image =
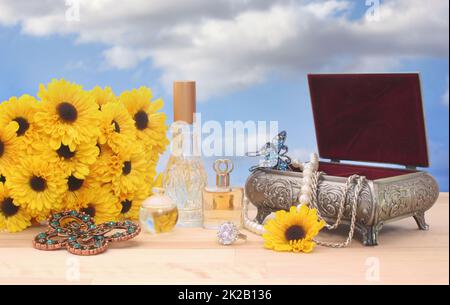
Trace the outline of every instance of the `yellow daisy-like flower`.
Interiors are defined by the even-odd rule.
[[[16,202],[21,205],[25,206],[30,213],[32,217],[49,214],[52,210],[59,210],[62,206],[62,196],[67,189],[67,184],[64,173],[46,159],[39,156],[31,156],[23,159],[15,165],[14,170],[7,177],[6,184]]]
[[[49,136],[49,141],[50,147],[56,150],[60,147],[61,143],[69,147],[71,151],[74,151],[76,146],[82,143],[89,143],[95,141],[99,134],[98,122],[99,114],[98,107],[91,96],[83,90],[81,86],[69,82],[63,80],[54,80],[46,87],[42,84],[38,94],[42,101],[42,105],[39,111],[35,115],[35,121],[40,130]]]
[[[23,230],[30,226],[31,226],[31,217],[24,207],[18,204],[12,197],[7,187],[2,183],[0,183],[0,228],[1,230],[5,229],[9,232],[18,232]]]
[[[140,189],[145,189],[145,177],[149,169],[142,146],[137,144],[136,144],[125,149],[125,148],[118,154],[122,163],[119,171],[113,176],[112,183],[113,190],[116,196],[118,196],[122,199],[124,194],[133,193]]]
[[[0,172],[8,175],[12,171],[14,171],[14,167],[18,160],[19,145],[18,145],[16,133],[19,128],[19,124],[14,121],[5,126],[0,126]]]
[[[64,195],[63,200],[63,209],[68,210],[79,210],[79,200],[80,196],[83,196],[82,193],[89,192],[94,189],[100,189],[101,184],[97,181],[90,175],[83,179],[79,179],[73,175],[67,176],[67,191]]]
[[[264,247],[278,251],[287,251],[308,253],[312,251],[315,245],[313,239],[325,225],[325,221],[319,220],[316,209],[309,209],[306,205],[302,205],[299,209],[295,206],[291,207],[289,212],[282,210],[276,212],[275,219],[271,219],[264,227],[266,232],[263,234],[264,242]]]
[[[55,150],[49,146],[46,141],[42,141],[35,145],[37,149],[38,154],[45,158],[62,170],[64,176],[72,175],[79,179],[84,179],[89,173],[89,166],[95,162],[99,154],[99,147],[94,143],[83,143],[76,145],[73,150],[68,146],[61,143],[58,149]]]
[[[121,173],[124,161],[119,154],[114,153],[110,147],[106,145],[100,145],[96,146],[99,148],[99,156],[94,164],[90,165],[90,175],[97,181],[102,184],[107,183],[111,183],[113,179]]]
[[[135,193],[122,194],[122,198],[119,201],[121,207],[118,219],[121,221],[126,220],[135,220],[139,219],[139,213],[142,202],[146,197],[143,193],[139,192],[133,192]]]
[[[137,131],[137,138],[142,141],[146,151],[153,152],[159,154],[163,153],[169,142],[166,135],[168,127],[165,123],[166,116],[163,112],[158,112],[163,106],[163,102],[160,98],[152,102],[152,93],[150,89],[142,86],[141,88],[123,92],[120,96],[120,100],[124,103],[134,121]]]
[[[0,104],[0,126],[5,126],[14,121],[19,125],[18,129],[16,130],[17,140],[19,146],[21,150],[31,153],[30,149],[32,145],[36,140],[36,128],[34,122],[34,116],[39,107],[39,104],[35,98],[29,95],[22,95],[20,98],[12,97],[7,101]]]
[[[100,124],[100,129],[99,144],[107,144],[114,152],[119,153],[120,147],[131,145],[136,139],[136,130],[133,120],[125,107],[122,103],[106,103],[101,108],[102,112]]]
[[[76,210],[81,211],[89,215],[94,218],[95,223],[102,223],[110,221],[116,221],[118,217],[121,210],[121,206],[118,201],[117,197],[112,194],[110,187],[106,186],[101,187],[94,187],[90,189],[86,189],[78,194],[76,203],[77,205]]]
[[[88,92],[93,97],[95,102],[98,106],[99,109],[101,109],[101,105],[102,106],[108,103],[114,102],[118,102],[118,99],[110,87],[100,88],[102,87],[97,86]]]

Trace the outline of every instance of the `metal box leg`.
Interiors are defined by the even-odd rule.
[[[420,230],[424,230],[425,231],[429,230],[429,225],[426,223],[425,218],[425,212],[421,211],[419,211],[413,216]]]

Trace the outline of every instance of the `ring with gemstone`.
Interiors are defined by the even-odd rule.
[[[236,225],[232,222],[225,222],[220,225],[217,234],[218,240],[221,245],[230,245],[234,243],[239,239],[246,241],[248,237],[244,234],[239,232],[239,231]]]

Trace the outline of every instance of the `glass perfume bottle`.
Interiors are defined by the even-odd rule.
[[[149,233],[163,233],[170,232],[176,225],[178,217],[178,210],[176,205],[165,193],[165,189],[156,187],[152,189],[153,195],[143,201],[140,209],[140,213],[139,217],[142,228]]]
[[[202,163],[198,149],[198,143],[193,130],[193,116],[195,112],[195,82],[174,82],[174,122],[171,126],[172,137],[171,152],[163,177],[163,184],[167,195],[177,204],[179,216],[177,226],[184,227],[195,227],[202,226],[203,219],[202,206],[202,189],[207,185],[207,175]]]
[[[227,159],[220,159],[215,161],[213,167],[216,173],[216,186],[212,187],[205,187],[203,191],[203,200],[204,216],[203,227],[207,229],[216,229],[224,222],[233,222],[238,227],[242,227],[242,205],[244,190],[240,187],[230,187],[230,174],[233,169],[233,163]]]

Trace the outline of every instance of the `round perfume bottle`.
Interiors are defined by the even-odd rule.
[[[161,233],[170,232],[176,225],[178,218],[178,210],[176,205],[169,196],[165,195],[165,190],[162,188],[155,188],[153,188],[153,195],[143,201],[140,210],[140,222],[145,231],[152,233]]]

